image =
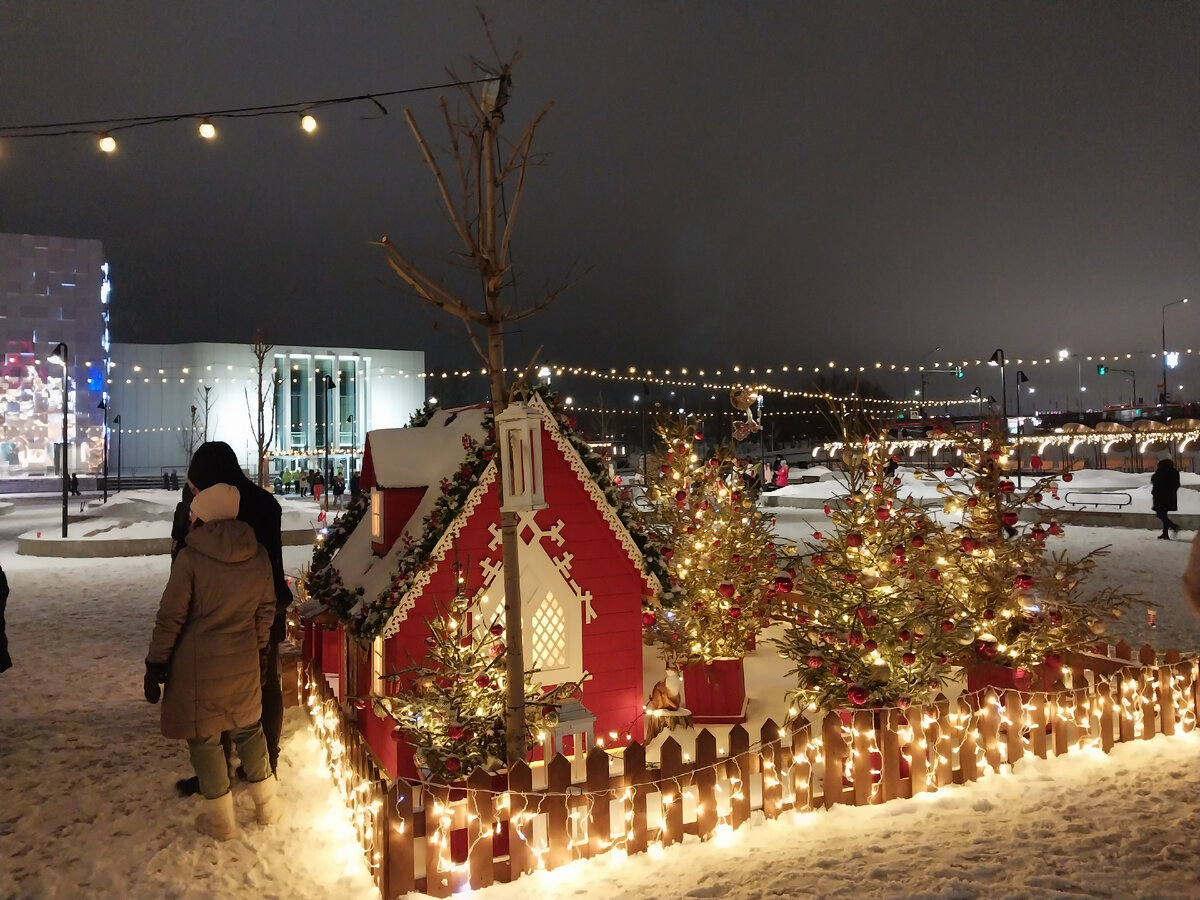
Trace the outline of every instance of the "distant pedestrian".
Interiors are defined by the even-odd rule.
[[[349,483],[350,495],[352,499],[357,498],[361,492],[360,483],[360,476],[357,470],[351,472]]]
[[[342,498],[346,489],[346,483],[344,478],[340,471],[334,476],[331,490],[335,500],[335,506],[341,508]]]
[[[308,481],[308,474],[306,470],[300,469],[296,476],[298,491],[300,497],[304,497],[307,495]]]
[[[775,478],[775,484],[776,488],[782,488],[788,486],[789,468],[785,459],[781,456],[776,459]]]
[[[169,474],[165,471],[163,471],[162,476],[162,489],[167,490],[171,490]]]
[[[80,496],[79,482],[77,473],[71,473],[69,480],[69,488],[71,496]]]
[[[178,476],[176,471],[172,470],[169,476],[169,485],[171,490],[176,492],[180,490],[180,486]]]
[[[319,503],[321,500],[325,485],[325,479],[323,474],[318,470],[313,473],[311,481],[312,485],[314,499]]]
[[[1158,537],[1163,540],[1170,540],[1169,532],[1178,532],[1181,528],[1169,518],[1169,512],[1177,510],[1177,498],[1180,485],[1180,475],[1170,458],[1160,460],[1155,471],[1151,476],[1152,494],[1152,508],[1162,524],[1162,532]]]
[[[289,494],[293,483],[294,474],[290,468],[284,468],[282,475],[282,488],[285,496]]]

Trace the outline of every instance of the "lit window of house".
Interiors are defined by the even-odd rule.
[[[385,694],[385,683],[383,677],[385,673],[384,664],[384,640],[382,636],[376,636],[372,642],[371,659],[371,694],[380,695]]]
[[[383,540],[383,495],[376,489],[372,487],[370,501],[371,531],[371,536],[373,540]]]

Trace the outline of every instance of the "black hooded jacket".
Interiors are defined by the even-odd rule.
[[[248,479],[245,475],[232,448],[223,441],[210,441],[202,444],[194,453],[188,471],[187,481],[200,491],[219,483],[228,483],[238,488],[240,495],[238,518],[252,527],[259,543],[266,549],[272,568],[276,599],[276,612],[269,638],[272,643],[282,642],[285,632],[286,610],[294,599],[283,572],[281,529],[282,512],[279,503],[271,494]]]

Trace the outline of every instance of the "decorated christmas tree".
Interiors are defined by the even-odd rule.
[[[395,720],[398,737],[406,737],[414,746],[415,763],[434,781],[451,782],[464,778],[477,767],[492,772],[503,767],[506,754],[506,705],[504,628],[499,618],[484,624],[478,605],[460,594],[451,600],[433,621],[426,620],[428,653],[423,663],[384,677],[394,687],[385,694],[371,697],[377,713]],[[579,683],[570,682],[546,688],[534,683],[535,672],[526,672],[525,701],[527,737],[533,742],[544,728],[556,725],[560,703],[579,695]]]
[[[652,510],[648,525],[656,533],[667,575],[660,608],[645,612],[644,623],[651,637],[662,644],[668,656],[680,662],[701,662],[745,656],[754,635],[768,622],[776,590],[777,552],[770,520],[758,508],[732,455],[722,448],[703,457],[697,449],[704,436],[697,426],[681,419],[663,418],[655,426],[663,447],[645,491]]]
[[[792,717],[809,707],[828,709],[925,703],[944,686],[959,647],[955,625],[941,588],[944,532],[935,519],[909,496],[900,497],[895,459],[889,455],[885,433],[863,438],[871,423],[843,413],[844,448],[841,459],[846,496],[825,506],[830,527],[815,532],[807,545],[809,555],[797,571],[783,634],[775,640],[782,655],[793,661],[797,685],[790,698]]]
[[[958,445],[960,465],[947,465],[937,477],[951,539],[945,555],[943,586],[949,603],[957,609],[955,632],[962,643],[958,661],[969,669],[986,662],[1024,671],[1042,663],[1057,668],[1065,651],[1086,649],[1108,630],[1108,623],[1121,615],[1135,597],[1110,586],[1088,593],[1084,583],[1103,547],[1074,560],[1048,551],[1047,542],[1063,537],[1064,528],[1043,505],[1044,496],[1056,489],[1057,479],[1070,480],[1070,473],[1035,479],[1020,489],[1012,479],[1013,449],[996,422],[985,436],[957,430],[943,434]]]

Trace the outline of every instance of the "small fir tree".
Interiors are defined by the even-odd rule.
[[[949,676],[957,645],[946,626],[949,616],[941,588],[942,527],[910,496],[900,497],[895,458],[890,457],[884,435],[873,441],[860,437],[863,429],[844,416],[843,480],[848,496],[824,507],[831,523],[828,532],[814,531],[806,564],[799,567],[783,634],[775,640],[782,655],[793,661],[797,685],[790,697],[792,717],[807,707],[833,709],[851,706],[894,706],[928,702]]]
[[[434,781],[447,782],[461,780],[477,767],[493,773],[503,767],[506,754],[506,649],[503,626],[499,616],[484,625],[478,605],[459,594],[431,621],[426,619],[428,655],[424,663],[384,677],[395,687],[388,694],[372,696],[375,711],[396,721],[396,727],[412,741],[416,764]],[[580,685],[574,681],[547,688],[532,683],[532,670],[525,677],[525,732],[531,742],[542,729],[556,725],[560,704],[579,695]]]
[[[1043,496],[1057,489],[1056,479],[1070,481],[1070,473],[1040,478],[1019,490],[1010,475],[1014,451],[995,422],[988,436],[953,430],[948,436],[958,444],[962,465],[944,467],[936,488],[944,497],[943,512],[951,521],[943,583],[949,605],[956,607],[955,633],[961,644],[959,663],[969,668],[985,662],[1022,670],[1042,663],[1057,668],[1065,651],[1084,650],[1095,643],[1136,597],[1110,586],[1088,594],[1083,583],[1106,548],[1099,548],[1075,560],[1047,551],[1047,541],[1064,536],[1064,528],[1043,505]]]
[[[709,662],[718,658],[744,657],[755,634],[767,623],[773,608],[777,574],[777,550],[771,520],[760,512],[732,455],[721,448],[703,459],[697,449],[704,436],[697,426],[678,419],[664,418],[655,425],[663,446],[645,493],[652,508],[647,526],[657,534],[667,575],[659,608],[645,612],[644,623],[649,636],[663,645],[667,655],[683,662]]]

